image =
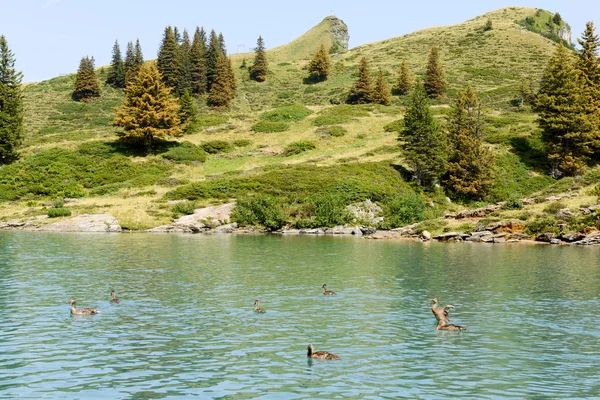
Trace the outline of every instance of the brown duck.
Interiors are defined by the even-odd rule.
[[[110,302],[113,303],[118,303],[116,304],[120,303],[120,300],[115,297],[115,292],[113,289],[111,292],[111,298]]]
[[[335,360],[340,359],[342,358],[334,354],[324,351],[315,352],[312,344],[308,345],[307,357],[310,358],[314,358],[326,360]]]
[[[89,315],[96,314],[98,313],[97,309],[89,308],[85,308],[77,309],[76,306],[76,302],[75,298],[71,298],[69,302],[70,305],[71,303],[71,314],[76,315]]]
[[[429,300],[433,301],[434,303],[431,309],[437,321],[449,322],[448,313],[451,309],[455,308],[451,305],[447,305],[443,308],[439,307],[438,300],[437,298],[430,298]]]
[[[441,320],[439,320],[436,328],[437,330],[452,331],[460,331],[465,330],[468,328],[465,326],[456,325],[452,324],[448,324]]]
[[[327,285],[325,284],[322,286],[323,290],[323,295],[336,295],[336,292],[332,291],[327,289]]]
[[[257,313],[266,313],[266,310],[264,309],[260,309],[260,302],[257,298],[254,303],[255,307],[254,311]]]

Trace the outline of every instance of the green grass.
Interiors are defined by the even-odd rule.
[[[289,129],[289,124],[285,122],[263,121],[260,121],[252,126],[252,130],[256,132],[265,133],[283,132]]]

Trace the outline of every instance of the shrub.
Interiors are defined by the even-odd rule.
[[[260,121],[252,126],[252,130],[256,132],[267,133],[281,132],[285,131],[289,129],[289,125],[285,122],[278,122],[266,121],[262,120],[264,121]]]
[[[325,192],[303,200],[303,206],[301,211],[302,217],[294,224],[298,228],[312,228],[331,227],[345,224],[351,221],[351,216],[346,207],[347,200],[342,192]]]
[[[381,228],[390,229],[407,225],[413,223],[425,220],[425,204],[421,196],[415,193],[407,193],[393,199],[389,202],[383,205],[384,215],[384,221]]]
[[[52,207],[55,208],[63,208],[64,206],[64,200],[62,199],[57,199],[52,202]]]
[[[519,197],[519,196],[512,195],[502,206],[502,210],[509,210],[522,209],[523,205]]]
[[[530,222],[526,225],[525,232],[531,234],[536,234],[549,232],[558,235],[560,232],[559,222],[553,217],[547,217],[543,218],[538,218]]]
[[[231,215],[231,220],[238,223],[240,226],[257,225],[264,226],[267,230],[272,231],[280,229],[286,224],[288,215],[285,209],[285,204],[278,198],[266,195],[256,195],[243,197],[238,199],[235,207]]]
[[[562,202],[558,201],[560,202],[554,202],[547,205],[543,210],[545,213],[550,214],[555,214],[559,212],[562,209],[566,208],[566,205]]]
[[[234,148],[230,142],[223,140],[212,140],[214,141],[205,142],[201,145],[202,149],[207,153],[212,154],[225,153],[230,151]]]
[[[385,132],[390,132],[401,133],[404,128],[404,121],[405,120],[401,119],[399,120],[393,121],[385,125],[383,128]]]
[[[442,220],[428,220],[420,223],[414,229],[417,234],[421,234],[424,231],[428,231],[432,233],[436,232],[437,231],[441,231],[447,224],[447,222]]]
[[[239,148],[242,147],[246,147],[252,145],[252,141],[245,139],[237,139],[239,140],[234,140],[233,143],[234,146]]]
[[[313,143],[308,141],[300,141],[296,142],[293,142],[286,146],[284,150],[284,154],[285,156],[289,156],[299,154],[306,151],[315,149],[316,147],[317,146]]]
[[[182,215],[190,215],[194,213],[197,206],[196,202],[187,200],[174,204],[171,208],[173,218],[177,218]]]
[[[165,159],[188,164],[195,161],[198,162],[206,162],[206,153],[204,149],[191,143],[187,142],[182,142],[179,146],[171,148],[171,149],[161,155]]]
[[[68,208],[64,208],[62,207],[60,208],[49,208],[48,211],[48,216],[49,218],[53,218],[67,216],[71,216],[71,212]]]
[[[318,135],[322,137],[328,137],[326,136],[335,137],[340,137],[344,136],[347,132],[347,131],[344,127],[336,125],[332,125],[334,126],[326,126],[318,128],[315,132]]]
[[[263,113],[259,115],[259,119],[264,121],[277,122],[300,121],[313,113],[311,110],[304,106],[300,105],[291,105],[282,107]]]

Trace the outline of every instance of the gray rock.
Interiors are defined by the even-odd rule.
[[[180,226],[167,225],[163,225],[146,230],[145,232],[156,233],[193,233],[192,229],[188,227]]]
[[[114,216],[106,214],[84,214],[71,218],[67,219],[48,225],[40,227],[39,230],[53,232],[107,232],[112,233],[117,232],[121,232],[121,227]]]
[[[382,208],[368,199],[362,202],[347,206],[346,209],[352,216],[352,222],[356,224],[364,223],[370,226],[375,226],[384,220],[382,216],[381,216],[383,212]]]
[[[525,240],[530,238],[530,235],[522,233],[516,233],[508,235],[508,239],[511,241],[516,241]]]
[[[505,243],[506,241],[505,237],[494,237],[493,239],[493,243]]]
[[[559,239],[553,239],[549,242],[554,245],[559,245],[561,244],[561,240]]]
[[[234,223],[219,226],[212,230],[213,232],[218,233],[230,233],[234,232],[238,228],[238,224],[234,222]]]
[[[324,235],[325,233],[323,229],[317,228],[315,229],[302,229],[298,232],[301,234],[312,235]]]
[[[536,237],[536,241],[549,243],[554,239],[556,238],[556,235],[553,233],[548,232],[540,234]]]
[[[423,232],[422,230],[421,236],[422,240],[426,241],[430,241],[432,237],[431,233],[429,231],[425,230]]]
[[[593,232],[588,235],[582,240],[573,243],[571,244],[578,245],[596,245],[600,244],[600,232],[596,231],[597,232]]]
[[[232,211],[235,206],[235,203],[222,204],[222,205],[203,208],[195,210],[194,214],[183,216],[174,221],[174,225],[179,226],[185,226],[194,227],[199,230],[205,229],[208,225],[214,227],[231,223],[230,222],[230,216]]]
[[[559,235],[561,239],[565,241],[570,243],[573,242],[581,241],[581,240],[585,239],[586,235],[580,232],[569,232],[567,233]]]
[[[441,234],[433,238],[436,240],[441,241],[461,241],[469,237],[471,235],[460,232],[449,232],[447,233]]]

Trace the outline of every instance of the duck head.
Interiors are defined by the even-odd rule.
[[[66,304],[75,305],[76,303],[76,302],[75,298],[70,298],[69,302]]]
[[[314,348],[312,344],[309,344],[307,348],[307,357],[311,357],[314,352]]]
[[[427,299],[429,300],[436,304],[438,303],[438,299],[436,298],[431,298]]]

